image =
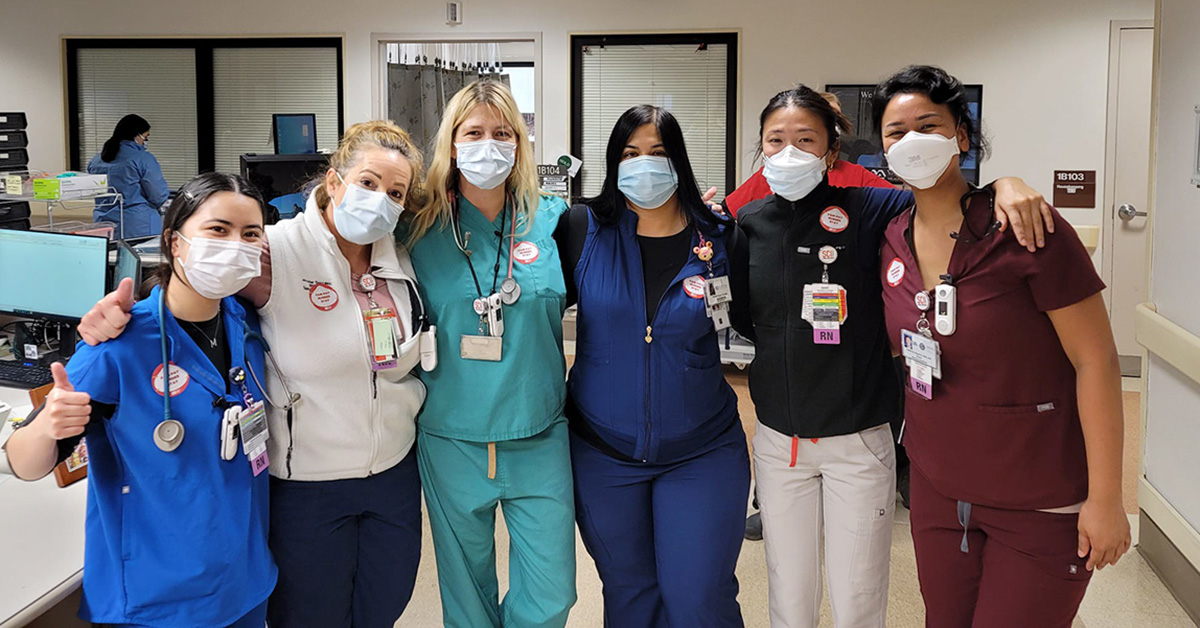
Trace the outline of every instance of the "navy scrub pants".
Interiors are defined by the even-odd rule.
[[[735,570],[742,542],[750,476],[750,466],[745,435],[738,422],[698,454],[680,461],[662,464],[631,463],[615,459],[572,434],[571,446],[578,526],[586,549],[595,561],[603,586],[605,625],[613,628],[666,627],[742,627]]]
[[[271,477],[270,546],[279,569],[278,585],[269,600],[268,623],[273,628],[319,627],[391,628],[406,607],[414,588],[421,551],[421,491],[415,448],[398,465],[371,477],[315,482],[289,481]]]

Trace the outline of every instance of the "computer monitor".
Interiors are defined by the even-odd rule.
[[[104,295],[108,262],[108,239],[104,237],[32,231],[0,230],[0,312],[18,316],[65,321],[77,321]]]
[[[272,126],[276,154],[315,154],[317,150],[316,125],[315,114],[273,114]]]
[[[142,272],[141,259],[135,250],[125,241],[118,241],[116,250],[117,254],[110,290],[115,289],[125,277],[133,279],[135,295],[142,282]]]

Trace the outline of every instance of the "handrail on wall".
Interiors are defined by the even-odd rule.
[[[1136,306],[1136,338],[1138,343],[1196,382],[1200,384],[1200,338],[1158,313],[1154,303],[1144,303]]]

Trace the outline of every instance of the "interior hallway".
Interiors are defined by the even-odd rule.
[[[1119,563],[1096,574],[1074,624],[1076,628],[1197,628],[1136,550],[1131,550]],[[924,625],[924,612],[917,583],[915,561],[907,511],[898,504],[894,530],[888,616],[888,626],[894,628],[917,628]],[[769,628],[766,567],[762,543],[746,541],[743,545],[737,572],[741,588],[739,599],[747,628]],[[434,628],[442,625],[435,567],[431,540],[426,522],[421,566],[413,598],[405,614],[395,626],[402,628]],[[593,564],[577,535],[578,585],[579,600],[572,612],[567,625],[573,628],[592,628],[602,626],[601,585]],[[1126,433],[1124,502],[1128,513],[1136,515],[1140,417],[1140,392],[1125,392]],[[738,393],[743,424],[749,438],[753,433],[755,418],[744,371],[727,368],[727,377]],[[497,550],[501,591],[507,589],[507,536],[501,516],[497,523]],[[826,594],[822,612],[821,627],[833,627]],[[1135,545],[1137,519],[1133,517]]]

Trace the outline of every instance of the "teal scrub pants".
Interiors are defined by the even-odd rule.
[[[493,456],[489,444],[451,439],[422,433],[418,439],[418,461],[430,521],[440,585],[444,625],[449,628],[555,628],[565,626],[569,610],[576,600],[575,520],[568,426],[561,420],[532,438],[495,442]],[[496,570],[495,527],[497,505],[502,507],[510,538],[508,593],[501,604]]]

